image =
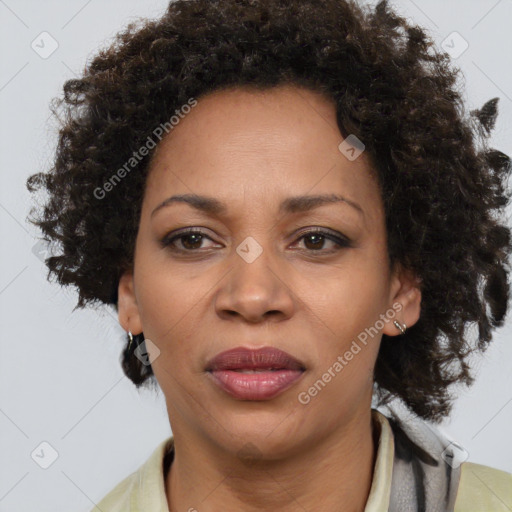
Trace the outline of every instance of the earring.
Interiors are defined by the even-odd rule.
[[[131,332],[129,331],[128,330],[129,343],[127,349],[129,353],[131,346],[133,342],[133,336]]]
[[[406,324],[401,324],[396,320],[394,320],[394,324],[401,332],[401,334],[404,334],[407,328]]]

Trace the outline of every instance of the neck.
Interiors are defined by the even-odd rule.
[[[363,512],[371,486],[379,433],[378,428],[372,422],[370,408],[365,413],[328,437],[320,440],[314,439],[310,446],[289,457],[278,459],[262,459],[248,462],[221,450],[207,439],[191,435],[189,431],[173,430],[174,444],[174,458],[166,478],[166,494],[170,512],[185,511],[214,512],[221,510],[228,512],[245,512],[279,510],[283,512],[295,512],[299,510],[321,510],[325,512]]]

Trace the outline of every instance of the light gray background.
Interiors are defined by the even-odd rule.
[[[31,202],[24,180],[35,171],[48,169],[56,139],[48,105],[52,97],[59,96],[63,82],[82,70],[86,59],[130,21],[138,17],[156,17],[166,9],[166,0],[139,1],[131,0],[55,0],[40,2],[33,0],[0,0],[0,43],[2,62],[0,69],[0,151],[2,182],[0,189],[0,223],[2,243],[0,281],[1,348],[0,373],[0,512],[89,511],[113,486],[145,461],[160,441],[171,434],[163,396],[139,391],[123,375],[118,360],[125,334],[110,309],[71,312],[77,297],[75,292],[46,282],[46,267],[33,251],[39,232],[25,222]],[[466,51],[454,59],[465,75],[467,109],[476,108],[494,96],[500,97],[497,125],[491,140],[494,147],[512,155],[512,31],[512,0],[471,0],[431,1],[393,0],[392,7],[429,30],[439,46],[455,30],[470,44]],[[510,317],[483,359],[477,362],[477,383],[468,390],[462,390],[451,419],[444,422],[441,429],[469,452],[469,460],[512,472],[512,444],[510,438],[512,419],[512,321]],[[42,469],[30,455],[45,440],[58,452],[58,459],[47,469]],[[56,51],[45,60],[31,48],[32,41],[39,42],[45,30],[59,43]],[[45,49],[50,49],[50,39],[45,39]],[[454,40],[454,51],[462,47]]]

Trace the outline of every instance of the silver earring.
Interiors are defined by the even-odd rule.
[[[401,332],[401,334],[404,334],[407,328],[406,324],[401,324],[396,320],[394,320],[394,324]]]
[[[129,343],[127,349],[129,351],[133,342],[133,336],[131,332],[129,331],[128,330]]]

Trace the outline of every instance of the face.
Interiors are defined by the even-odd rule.
[[[404,272],[389,270],[382,199],[365,152],[351,160],[338,147],[343,139],[337,127],[335,104],[312,91],[285,85],[262,92],[238,89],[225,90],[204,96],[157,147],[148,175],[136,244],[133,274],[127,271],[119,283],[119,319],[126,331],[145,334],[155,375],[165,396],[173,434],[188,432],[228,451],[237,452],[248,440],[272,457],[290,454],[345,428],[370,410],[374,367],[382,334],[400,335],[392,320],[412,326],[419,316],[419,290]],[[249,348],[272,347],[288,352],[306,368],[297,381],[273,398],[265,400],[237,399],[216,385],[206,370],[208,361],[220,352],[240,346]],[[205,196],[222,204],[208,210],[177,199],[159,207],[168,197],[187,194]],[[296,200],[300,196],[338,196],[338,201]],[[190,227],[197,233],[186,235]]]

